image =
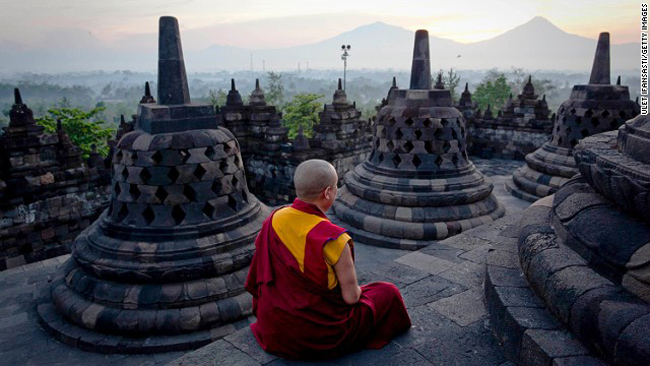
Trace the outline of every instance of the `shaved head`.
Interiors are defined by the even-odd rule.
[[[311,201],[317,198],[328,187],[336,186],[338,178],[335,168],[328,161],[317,159],[311,159],[302,163],[296,168],[294,176],[294,184],[298,198],[304,201]]]

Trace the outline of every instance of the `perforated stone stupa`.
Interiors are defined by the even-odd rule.
[[[512,94],[500,110],[500,115],[495,118],[482,118],[469,125],[469,154],[484,158],[494,158],[524,160],[525,155],[534,151],[548,141],[552,130],[552,122],[549,118],[549,111],[545,96],[540,99],[536,93],[530,75],[521,93],[513,100]]]
[[[82,164],[81,149],[74,144],[58,122],[56,134],[46,133],[44,127],[36,124],[32,110],[23,102],[20,92],[15,89],[15,101],[9,114],[10,120],[0,140],[0,270],[38,261],[68,253],[71,243],[78,234],[95,220],[108,204],[109,190],[107,184],[101,185],[97,169],[92,169]]]
[[[232,323],[251,315],[251,299],[243,287],[254,248],[254,239],[269,211],[248,190],[238,143],[230,131],[218,126],[212,105],[191,103],[188,88],[177,20],[172,17],[160,17],[158,103],[139,104],[136,129],[124,135],[118,143],[113,162],[112,196],[110,206],[74,243],[71,257],[51,284],[51,294],[37,307],[42,325],[61,341],[91,351],[128,353],[161,352],[198,347],[234,331]]]
[[[614,130],[639,113],[639,106],[634,101],[630,100],[628,86],[610,85],[610,66],[609,33],[600,33],[589,83],[585,85],[575,85],[569,99],[560,106],[555,120],[551,139],[540,148],[525,157],[526,165],[514,172],[512,182],[507,183],[506,188],[517,197],[532,201],[553,193],[578,172],[572,153],[574,147],[582,138],[606,131]]]
[[[493,187],[468,159],[466,148],[466,126],[462,114],[453,106],[449,90],[431,88],[428,32],[420,29],[416,32],[411,75],[410,89],[393,89],[389,95],[388,105],[381,109],[376,119],[372,151],[368,159],[348,173],[345,178],[345,185],[340,191],[340,197],[333,207],[336,215],[353,234],[355,239],[368,244],[397,248],[417,249],[503,216],[504,210],[491,193]]]

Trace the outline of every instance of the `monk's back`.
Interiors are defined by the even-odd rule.
[[[321,246],[318,237],[322,235],[323,230],[330,234],[332,225],[328,219],[290,207],[284,207],[275,212],[272,218],[272,227],[282,243],[292,255],[296,262],[292,263],[292,269],[297,270],[317,283],[322,285],[325,278],[321,272],[326,268],[327,289],[334,289],[337,284],[337,279],[332,266],[337,262],[346,243],[351,240],[349,235],[345,232],[338,233],[344,229],[334,230],[333,234],[339,234],[338,237],[327,238],[323,246],[322,254],[313,248]]]
[[[266,253],[273,278],[260,286],[259,291],[251,291],[254,295],[254,311],[258,321],[250,327],[261,346],[267,351],[289,358],[321,358],[327,355],[335,355],[337,351],[358,348],[372,328],[372,309],[361,302],[352,306],[345,303],[336,282],[336,277],[328,260],[340,256],[342,248],[350,239],[345,230],[333,224],[325,217],[308,204],[296,200],[292,206],[279,209],[266,221],[256,243],[256,258],[252,259],[255,267],[263,261],[257,257]],[[252,281],[250,272],[246,288],[251,288]]]
[[[255,243],[256,249],[246,282],[246,289],[253,295],[253,312],[257,319],[251,329],[261,347],[268,352],[290,359],[321,359],[335,357],[360,348],[382,348],[396,335],[408,329],[411,324],[398,288],[389,283],[380,282],[359,286],[354,265],[353,244],[345,229],[331,223],[324,213],[332,206],[337,194],[337,174],[333,166],[326,161],[314,159],[303,162],[295,170],[294,183],[298,197],[291,206],[276,210],[264,223]]]

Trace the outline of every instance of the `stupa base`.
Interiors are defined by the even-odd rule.
[[[505,215],[505,208],[500,202],[496,209],[488,214],[472,218],[450,221],[430,223],[408,223],[366,215],[358,227],[351,225],[350,222],[358,222],[353,217],[360,215],[345,205],[336,204],[333,208],[336,212],[336,217],[345,223],[341,223],[352,235],[353,240],[369,245],[393,249],[410,250],[414,251],[434,244],[439,241],[481,225],[494,221]],[[406,231],[412,232],[417,231],[423,233],[423,239],[408,239],[403,237]],[[376,233],[377,231],[381,232],[394,231],[396,235],[392,236]]]
[[[226,324],[212,328],[173,335],[149,335],[141,337],[132,337],[115,334],[108,334],[90,330],[68,321],[57,311],[51,299],[50,290],[38,300],[37,310],[38,320],[43,329],[62,343],[79,348],[86,351],[109,354],[148,354],[181,351],[197,349],[226,336],[249,324],[247,317],[250,316],[250,312],[242,319],[237,322]],[[250,297],[248,293],[240,295]]]

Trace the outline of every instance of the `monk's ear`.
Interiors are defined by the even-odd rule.
[[[327,187],[323,192],[323,195],[325,199],[329,200],[332,193],[332,189],[331,187]]]

